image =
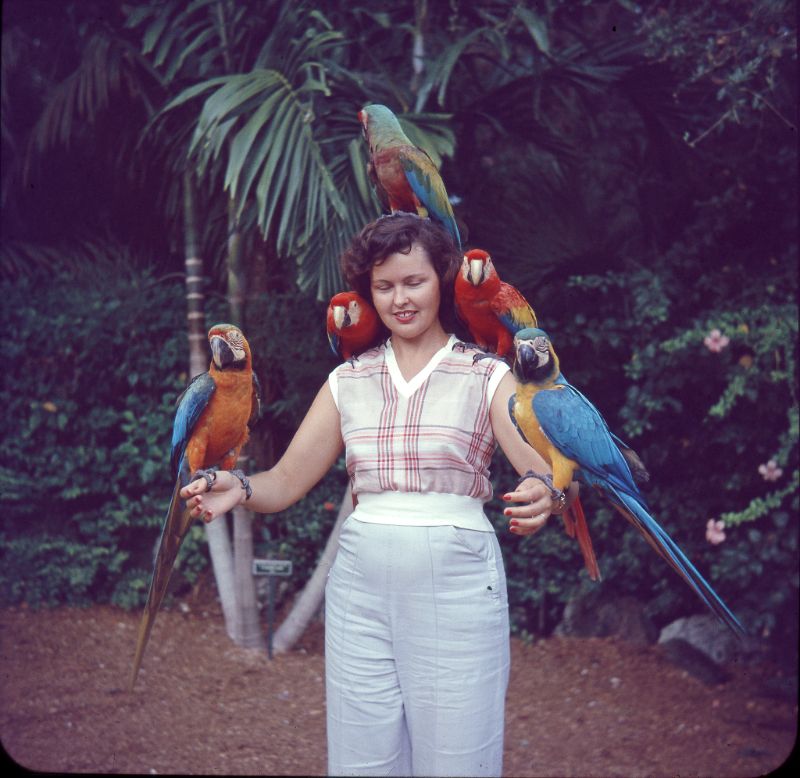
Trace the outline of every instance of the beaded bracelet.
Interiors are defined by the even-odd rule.
[[[553,483],[552,474],[542,474],[529,470],[522,476],[518,482],[518,488],[527,478],[535,478],[546,484],[550,490],[551,498],[555,502],[555,506],[558,510],[562,510],[566,507],[567,497],[567,493],[554,487]]]

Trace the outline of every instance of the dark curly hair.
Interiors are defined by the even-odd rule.
[[[448,233],[438,224],[427,218],[422,218],[413,213],[397,212],[389,216],[383,216],[365,226],[341,255],[340,264],[344,276],[351,288],[368,300],[372,300],[371,291],[371,271],[374,265],[380,264],[394,253],[408,254],[415,243],[425,248],[439,279],[441,300],[438,317],[447,332],[457,332],[462,329],[455,315],[453,296],[453,284],[461,263],[461,253]]]

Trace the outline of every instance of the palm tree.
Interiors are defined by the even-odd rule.
[[[238,308],[248,269],[236,260],[242,245],[261,240],[285,262],[295,264],[297,284],[324,299],[342,286],[336,259],[350,236],[380,211],[365,177],[365,155],[355,114],[366,101],[384,102],[396,108],[410,138],[428,150],[438,164],[455,152],[454,124],[460,128],[460,167],[448,170],[451,193],[461,194],[472,233],[511,247],[511,255],[524,256],[520,245],[529,233],[524,212],[502,232],[484,218],[470,184],[480,176],[493,182],[479,162],[486,154],[480,136],[512,144],[526,161],[516,166],[530,172],[529,200],[551,202],[576,168],[574,147],[562,137],[564,116],[590,114],[587,101],[621,78],[620,48],[599,53],[577,44],[557,52],[550,22],[515,3],[484,3],[460,10],[454,21],[438,6],[419,1],[406,9],[388,5],[380,11],[329,3],[327,16],[309,3],[251,2],[243,0],[158,1],[131,5],[124,37],[100,28],[84,49],[80,68],[59,86],[31,137],[40,153],[57,141],[67,141],[81,130],[75,119],[97,120],[117,89],[140,99],[151,122],[139,137],[138,156],[164,172],[158,199],[176,222],[183,207],[187,270],[199,270],[198,257],[226,257],[233,318],[246,321],[246,308]],[[232,562],[226,527],[210,524],[212,555],[230,635],[241,635],[235,602],[254,599],[244,590],[232,597],[233,587],[220,570],[238,568],[241,583],[246,564]],[[237,555],[252,547],[249,518],[233,518]],[[572,245],[548,252],[556,265]],[[189,294],[197,296],[200,287],[187,272]],[[522,178],[512,174],[503,185],[512,188]],[[141,52],[130,45],[134,34],[141,39]],[[419,113],[432,104],[438,113]],[[200,348],[198,332],[189,342]],[[198,309],[190,326],[199,326]],[[552,175],[539,174],[549,164]]]
[[[185,252],[190,376],[207,369],[203,304],[203,267],[197,225],[197,194],[191,167],[186,164],[185,145],[181,154],[180,137],[142,131],[171,84],[134,44],[122,28],[122,21],[111,12],[109,22],[102,21],[104,14],[92,15],[89,8],[71,4],[61,11],[69,15],[84,11],[87,15],[75,37],[83,43],[74,66],[53,82],[38,117],[28,132],[24,153],[13,145],[14,136],[4,123],[4,158],[11,157],[12,165],[4,165],[3,196],[7,198],[16,185],[33,180],[42,161],[69,157],[62,150],[92,140],[92,160],[100,158],[106,170],[123,171],[125,176],[110,176],[110,181],[123,181],[127,187],[125,202],[131,204],[130,192],[145,182],[151,186],[159,173],[169,169],[175,174],[158,178],[155,198],[164,210],[165,223],[183,225],[183,241]],[[236,635],[232,553],[223,527],[207,526],[206,530],[229,634]],[[3,264],[21,271],[24,262],[48,263],[50,254],[41,247],[30,248],[19,243],[3,246]],[[27,42],[17,28],[13,28],[12,54]],[[8,74],[4,71],[4,108],[8,106]],[[127,119],[118,129],[113,121],[119,115]],[[12,56],[7,64],[12,68],[16,58]]]
[[[380,211],[367,182],[356,113],[366,99],[355,78],[336,62],[344,40],[323,15],[306,4],[291,6],[281,5],[271,18],[272,30],[245,70],[228,73],[235,57],[220,45],[222,73],[189,85],[166,104],[159,114],[166,119],[180,111],[186,122],[180,136],[192,135],[187,152],[199,176],[221,184],[229,199],[229,245],[241,246],[238,236],[242,221],[255,225],[265,240],[272,242],[276,255],[296,261],[298,285],[303,289],[315,286],[321,299],[342,288],[337,259],[350,236]],[[435,116],[421,117],[417,125],[405,120],[410,135],[430,148],[435,158],[453,151],[452,133]],[[176,30],[181,15],[164,24],[163,17],[177,11],[178,5],[157,11],[145,36],[148,50],[170,51],[170,46],[149,32],[155,24],[158,30]],[[250,567],[238,557],[252,549],[251,521],[242,515],[240,523],[235,516],[236,570]],[[291,621],[305,624],[318,603],[325,580],[315,575],[310,588],[315,593],[300,599],[303,615]],[[225,30],[223,9],[231,4],[201,3],[193,8],[207,11],[206,23],[210,29]],[[244,36],[228,29],[226,36],[208,34],[203,40],[238,38],[237,49],[248,51]],[[229,276],[240,289],[244,286],[241,269],[229,266]],[[182,70],[170,64],[168,55],[162,63],[175,78]],[[215,70],[208,55],[199,71],[211,74]],[[194,43],[185,41],[173,51],[178,57]],[[200,38],[201,23],[192,32]]]

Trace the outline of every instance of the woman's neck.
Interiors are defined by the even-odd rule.
[[[449,336],[440,325],[431,328],[418,338],[408,339],[399,336],[395,333],[391,337],[391,343],[399,369],[406,380],[413,378],[448,341]]]

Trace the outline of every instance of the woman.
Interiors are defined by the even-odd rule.
[[[502,767],[504,704],[509,665],[509,628],[505,577],[499,545],[482,506],[492,495],[488,467],[497,442],[518,473],[549,471],[546,463],[517,435],[506,408],[515,385],[506,364],[492,359],[472,360],[476,352],[447,332],[443,324],[452,309],[452,285],[461,260],[448,235],[432,221],[409,214],[396,214],[369,224],[354,240],[341,261],[350,286],[371,300],[389,336],[384,343],[334,370],[320,390],[282,459],[270,470],[244,480],[220,471],[208,492],[206,480],[196,480],[182,490],[193,514],[210,521],[245,500],[252,512],[277,513],[303,497],[336,461],[343,447],[357,505],[343,525],[338,553],[326,587],[326,674],[329,774],[339,775],[500,775]],[[523,536],[538,531],[552,512],[564,509],[564,499],[556,506],[544,482],[531,476],[505,495],[511,533]]]

